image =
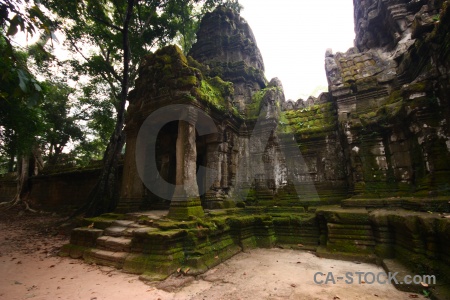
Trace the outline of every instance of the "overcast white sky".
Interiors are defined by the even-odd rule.
[[[354,33],[353,10],[353,0],[278,0],[274,1],[262,0],[238,0],[244,7],[241,14],[247,21],[252,29],[264,60],[267,80],[277,76],[282,82],[285,92],[286,98],[294,100],[305,98],[319,85],[327,86],[324,65],[325,52],[327,48],[332,48],[334,53],[338,51],[344,52],[353,45]]]

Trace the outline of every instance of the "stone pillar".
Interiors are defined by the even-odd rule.
[[[144,192],[144,186],[142,181],[138,173],[135,156],[136,148],[137,130],[127,130],[126,132],[127,138],[126,143],[127,141],[123,170],[123,177],[122,182],[120,199],[116,211],[121,212],[125,212],[134,211],[138,210],[142,203]]]
[[[221,144],[219,148],[220,154],[219,154],[221,159],[220,162],[221,166],[220,170],[221,174],[220,183],[221,188],[228,188],[228,164],[229,166],[228,157],[228,144],[226,141],[222,143]]]
[[[200,217],[205,214],[201,205],[198,188],[196,174],[196,135],[195,126],[186,121],[180,120],[178,127],[178,135],[176,145],[176,188],[171,202],[168,216],[173,219],[182,220],[188,219],[190,215]]]
[[[205,196],[205,207],[209,209],[213,209],[220,208],[223,199],[220,196],[221,165],[221,161],[219,153],[219,146],[222,139],[221,137],[221,133],[215,133],[207,136],[206,141],[207,168],[207,173],[206,175],[208,179],[207,181],[211,183],[211,185],[206,187],[207,189]]]

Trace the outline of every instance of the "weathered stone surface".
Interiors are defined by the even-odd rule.
[[[413,195],[431,196],[448,195],[448,178],[450,174],[450,131],[448,121],[449,111],[449,77],[448,24],[449,12],[448,3],[415,1],[373,1],[355,1],[355,11],[356,45],[360,50],[333,54],[329,50],[325,56],[327,76],[333,101],[337,103],[340,136],[344,139],[343,146],[350,184],[355,194],[362,194],[366,197],[379,197]],[[434,72],[439,69],[439,76]]]
[[[186,58],[177,47],[168,47],[151,54],[143,61],[135,91],[131,92],[126,131],[128,142],[132,144],[127,150],[121,203],[134,203],[138,199],[145,199],[143,204],[153,208],[166,208],[171,204],[171,211],[179,210],[180,214],[170,213],[175,218],[187,218],[191,214],[201,214],[200,202],[204,208],[234,207],[236,202],[245,201],[247,205],[282,205],[307,207],[319,203],[334,203],[353,195],[363,198],[376,198],[400,196],[432,196],[449,194],[448,179],[450,168],[449,106],[448,25],[448,6],[438,3],[423,5],[401,2],[372,0],[355,4],[357,36],[356,46],[343,53],[326,52],[325,63],[330,92],[298,102],[285,100],[281,82],[276,78],[266,85],[262,60],[248,24],[235,13],[222,7],[207,15],[203,21],[190,57]],[[194,136],[195,119],[189,126],[183,120],[162,129],[156,144],[159,173],[149,174],[155,181],[160,176],[168,182],[184,186],[165,191],[168,196],[162,199],[143,187],[137,174],[134,155],[137,131],[146,117],[157,109],[173,103],[192,105],[205,111],[213,120],[218,132],[204,136]],[[208,168],[204,174],[194,175],[201,165]],[[427,30],[413,29],[416,17],[418,24]],[[175,199],[189,200],[182,203]]]
[[[117,268],[121,270],[123,266],[126,259],[130,254],[126,252],[121,252],[111,251],[96,249],[92,249],[89,251],[85,251],[83,257],[84,260],[89,263],[95,263],[101,265],[109,266]]]
[[[82,228],[77,228],[72,231],[70,243],[74,245],[89,247],[95,246],[96,240],[103,234],[104,230],[99,229],[95,228],[91,228],[81,227]]]
[[[170,209],[169,219],[162,213],[127,216],[128,221],[116,221],[117,214],[84,220],[91,228],[74,229],[70,244],[62,249],[63,254],[102,264],[112,265],[148,279],[160,279],[176,272],[181,266],[196,276],[244,249],[275,246],[316,250],[318,255],[355,261],[383,262],[387,271],[399,267],[387,258],[403,263],[414,274],[434,274],[438,279],[438,286],[450,281],[450,205],[449,201],[450,155],[449,118],[450,72],[450,4],[446,1],[408,1],[368,0],[355,2],[356,46],[343,53],[326,52],[325,65],[330,91],[303,101],[286,101],[281,82],[275,78],[267,85],[263,75],[262,60],[248,25],[236,14],[221,7],[205,17],[199,33],[199,41],[187,59],[176,46],[165,47],[144,58],[135,90],[131,94],[126,127],[127,145],[121,207],[144,206]],[[159,174],[148,174],[151,180],[161,177],[178,187],[166,191],[169,198],[157,197],[144,187],[138,175],[135,159],[137,133],[144,120],[154,111],[169,104],[184,104],[206,111],[218,131],[201,137],[195,130],[196,118],[172,122],[162,129],[154,146]],[[203,174],[195,175],[201,165],[210,169]],[[224,209],[203,212],[203,207]]]
[[[99,236],[91,247],[83,247],[71,244],[63,247],[63,254],[73,257],[82,257],[89,262],[121,268],[126,272],[143,274],[143,279],[163,279],[181,268],[182,272],[192,275],[200,274],[243,250],[258,247],[270,247],[277,246],[289,248],[317,251],[317,255],[354,261],[385,262],[387,271],[396,271],[399,263],[405,265],[411,274],[428,274],[435,275],[439,286],[449,281],[450,259],[448,250],[450,238],[450,220],[437,213],[417,212],[399,209],[384,209],[368,210],[360,208],[345,209],[338,206],[325,206],[317,209],[316,213],[304,213],[302,209],[273,208],[269,209],[257,208],[233,210],[233,213],[221,214],[189,222],[164,219],[154,221],[171,224],[134,235],[133,240],[125,236],[115,237]],[[89,230],[75,230],[76,234],[82,233],[88,237],[94,229]],[[128,228],[134,228],[133,224],[129,224]],[[391,261],[385,259],[396,259]]]
[[[97,238],[96,242],[98,247],[101,249],[107,250],[118,251],[130,251],[132,242],[131,238],[125,237],[119,237],[104,236]]]
[[[196,60],[205,65],[207,69],[206,74],[211,77],[218,76],[227,81],[233,82],[234,86],[234,101],[240,111],[244,111],[245,105],[249,103],[254,93],[265,87],[267,83],[264,73],[264,65],[263,60],[252,31],[248,23],[241,17],[231,10],[223,7],[219,7],[211,13],[207,13],[200,24],[200,28],[197,34],[197,42],[193,46],[189,54]]]

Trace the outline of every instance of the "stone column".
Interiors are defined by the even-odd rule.
[[[121,212],[125,212],[134,211],[138,210],[143,200],[144,190],[144,186],[142,181],[138,173],[135,156],[136,148],[137,130],[131,130],[126,130],[127,140],[126,139],[127,145],[125,155],[123,170],[123,175],[122,182],[120,199],[116,211]]]
[[[220,195],[221,165],[221,161],[219,153],[219,146],[222,139],[221,134],[219,132],[212,134],[208,135],[206,139],[207,171],[206,175],[208,180],[207,180],[210,185],[206,187],[207,189],[205,196],[205,207],[209,209],[215,209],[221,207],[222,199],[218,196]]]
[[[205,214],[201,205],[196,176],[196,137],[195,126],[186,121],[180,120],[178,127],[178,135],[176,145],[176,188],[171,203],[168,216],[173,219],[181,220],[185,220],[192,216],[202,217]]]

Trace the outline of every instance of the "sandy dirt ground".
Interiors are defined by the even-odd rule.
[[[80,260],[58,257],[57,253],[62,245],[68,242],[68,230],[62,230],[51,225],[59,219],[57,215],[22,213],[18,211],[0,212],[0,299],[10,300],[21,299],[47,299],[126,300],[205,299],[322,299],[326,300],[355,299],[426,299],[419,295],[400,292],[389,284],[369,284],[364,282],[358,283],[358,277],[355,272],[375,273],[384,272],[381,268],[373,265],[318,258],[314,255],[305,251],[274,249],[256,249],[245,253],[241,253],[224,263],[195,278],[190,276],[174,276],[162,282],[147,284],[139,280],[137,275],[126,274],[109,267],[85,264]],[[331,273],[336,283],[318,284],[314,283],[314,275],[318,272]],[[346,284],[345,272],[354,272],[353,284]],[[325,281],[328,275],[319,276],[315,279]],[[337,279],[343,275],[344,279]]]

